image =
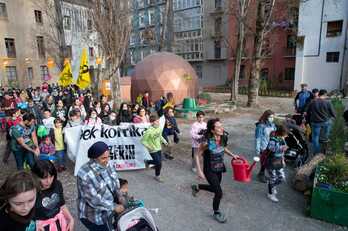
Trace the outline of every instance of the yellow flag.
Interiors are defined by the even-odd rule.
[[[73,83],[73,77],[70,63],[67,59],[64,63],[64,67],[62,72],[60,73],[60,77],[58,81],[58,84],[61,86],[65,87]]]
[[[80,67],[79,74],[76,84],[79,88],[84,89],[88,87],[91,83],[91,81],[89,72],[88,61],[87,53],[86,49],[83,49],[82,51]]]

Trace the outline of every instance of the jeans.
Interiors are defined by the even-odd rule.
[[[156,151],[158,152],[150,153],[150,154],[153,160],[150,160],[146,163],[155,165],[155,175],[158,176],[159,176],[161,171],[162,165],[162,158],[161,151]]]
[[[35,163],[34,154],[26,150],[20,149],[22,150],[14,151],[14,155],[18,171],[19,170],[23,170],[24,168],[24,162],[26,162],[32,168]]]
[[[219,211],[219,207],[223,194],[221,186],[222,175],[221,171],[220,173],[216,173],[209,171],[204,171],[204,174],[209,184],[210,185],[203,184],[199,184],[198,186],[200,190],[203,190],[211,192],[215,194],[214,196],[213,203],[213,208],[214,212]]]
[[[65,150],[59,150],[61,151],[56,151],[55,155],[54,155],[57,159],[57,165],[60,167],[65,167]]]
[[[41,160],[56,161],[57,160],[55,156],[47,154],[40,153],[42,154],[39,155],[39,159]]]
[[[90,231],[109,231],[109,230],[107,226],[108,225],[97,225],[93,223],[86,219],[82,218],[80,220],[85,227]]]
[[[320,148],[320,141],[319,143],[320,137],[321,139],[322,140],[328,140],[330,134],[331,126],[332,126],[331,121],[325,121],[327,122],[313,123],[313,122],[311,123],[312,135],[312,140],[313,150],[314,154],[320,153],[321,149]],[[321,137],[319,136],[323,136]]]

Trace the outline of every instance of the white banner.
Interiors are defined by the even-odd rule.
[[[67,146],[67,151],[69,158],[75,162],[75,169],[74,174],[76,175],[81,166],[90,160],[87,155],[89,149],[96,141],[103,141],[109,146],[110,154],[110,162],[115,166],[117,170],[132,170],[145,168],[144,159],[152,159],[146,148],[142,145],[140,141],[144,132],[149,126],[149,124],[123,124],[119,126],[113,126],[103,125],[99,127],[84,126],[80,126],[69,128],[65,128],[64,132],[65,134],[65,139]]]

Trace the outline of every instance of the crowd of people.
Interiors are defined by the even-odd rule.
[[[159,182],[165,181],[161,176],[162,162],[162,154],[169,160],[175,159],[172,150],[174,145],[180,142],[180,130],[174,115],[175,105],[173,94],[169,93],[152,104],[148,91],[138,97],[133,105],[122,103],[118,111],[114,109],[107,96],[93,97],[89,90],[81,91],[75,87],[64,88],[54,85],[44,84],[39,88],[22,90],[16,89],[1,89],[1,129],[6,132],[7,144],[3,162],[7,163],[12,152],[15,159],[18,171],[10,175],[0,188],[0,222],[5,230],[62,230],[74,230],[75,219],[65,205],[63,187],[58,178],[58,172],[66,171],[66,146],[64,140],[64,127],[72,127],[81,125],[98,126],[102,124],[117,125],[124,123],[149,123],[150,127],[144,132],[141,142],[149,151],[153,160],[144,160],[147,168],[153,166],[155,173],[154,179]],[[88,230],[112,230],[114,217],[125,211],[129,205],[127,181],[118,177],[115,167],[109,163],[110,154],[108,146],[103,142],[97,142],[91,146],[86,154],[90,160],[80,168],[77,174],[78,201],[78,218]],[[192,140],[192,171],[196,173],[200,179],[206,180],[208,184],[192,184],[192,194],[195,198],[202,189],[214,193],[213,204],[213,218],[223,224],[227,220],[219,205],[223,195],[221,184],[223,174],[226,170],[224,159],[225,153],[233,159],[240,157],[227,149],[228,135],[224,130],[222,122],[218,118],[205,121],[205,113],[199,110],[196,115],[196,121],[191,125],[190,133]],[[275,124],[273,111],[267,109],[256,124],[255,137],[255,153],[261,157],[261,167],[258,175],[261,182],[267,182],[268,198],[274,202],[278,202],[276,186],[283,182],[285,178],[284,169],[285,165],[284,154],[288,147],[285,142],[288,130],[286,126]],[[310,124],[312,132],[313,153],[320,152],[319,136],[327,140],[332,120],[336,115],[330,102],[326,100],[327,91],[314,89],[310,93],[304,84],[295,99],[295,109],[303,118],[304,124]],[[159,118],[164,115],[165,120],[164,127],[161,127]]]

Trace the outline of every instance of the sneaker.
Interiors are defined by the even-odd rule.
[[[278,203],[276,202],[280,202],[279,201],[275,194],[268,194],[267,197],[272,201]]]
[[[195,197],[196,197],[198,192],[199,192],[199,188],[197,184],[192,184],[191,186],[192,192],[192,196]]]
[[[147,168],[148,170],[149,166],[148,160],[144,160],[146,170]]]
[[[154,179],[160,183],[163,183],[164,182],[162,178],[163,177],[157,176],[155,176]]]
[[[219,213],[214,213],[213,215],[214,219],[220,223],[225,223],[227,220],[225,216],[222,212],[217,212]]]
[[[275,195],[277,194],[277,191],[275,187],[272,189],[272,194],[276,194]]]
[[[170,154],[166,153],[165,154],[165,158],[169,160],[173,160],[174,158],[174,156]]]

